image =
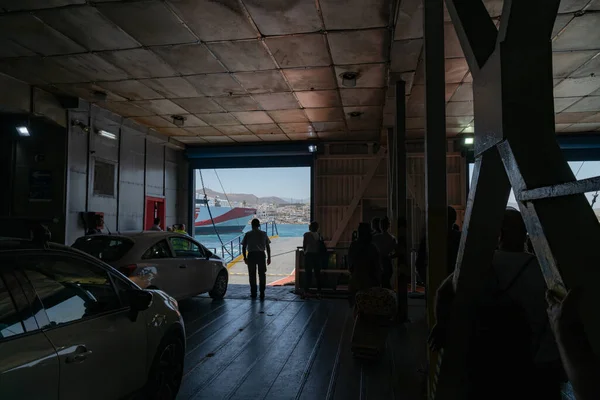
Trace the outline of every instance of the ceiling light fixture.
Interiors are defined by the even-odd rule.
[[[348,113],[349,116],[353,118],[355,118],[360,117],[363,113],[359,111],[355,111]]]
[[[112,140],[116,140],[117,139],[117,135],[113,133],[103,130],[98,130],[98,133],[99,135]]]
[[[473,145],[474,143],[474,137],[465,137],[464,140],[464,144],[467,145]]]
[[[309,145],[308,148],[309,152],[314,153],[317,151],[317,146],[315,145]]]
[[[107,92],[97,90],[93,92],[93,96],[95,100],[102,102],[106,101],[107,99]]]
[[[172,118],[173,124],[177,126],[178,127],[182,127],[184,124],[186,118],[180,115],[172,115]]]
[[[17,126],[16,129],[19,135],[25,137],[29,137],[30,135],[30,133],[27,127],[25,126]]]
[[[342,79],[342,85],[346,87],[355,87],[356,85],[356,81],[358,77],[358,72],[351,71],[347,71],[339,75]]]

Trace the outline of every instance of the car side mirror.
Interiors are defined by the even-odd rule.
[[[130,308],[130,317],[134,323],[137,318],[139,312],[147,310],[150,306],[152,302],[153,298],[152,293],[147,291],[141,290],[128,290],[127,295],[129,300]]]
[[[206,260],[209,260],[213,255],[213,253],[209,251],[207,251],[206,254]]]

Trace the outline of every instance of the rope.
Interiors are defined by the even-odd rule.
[[[229,206],[231,207],[232,205],[228,198],[227,194],[225,190],[218,174],[215,168],[214,171],[217,178],[223,192],[223,194],[224,194]]]
[[[203,177],[201,170],[198,170],[200,177],[205,201],[206,199],[206,206],[210,216],[213,227],[221,245],[224,250],[233,258],[234,258],[233,254],[226,248],[219,234],[215,224],[209,204],[206,193],[204,184]]]
[[[591,208],[592,206],[592,209],[597,200],[598,194],[599,196],[599,191],[596,191],[592,196],[592,200],[590,204]],[[580,171],[585,163],[585,161],[583,161],[579,167],[575,175],[576,180]]]

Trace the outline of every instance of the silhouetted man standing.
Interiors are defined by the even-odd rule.
[[[266,280],[266,268],[271,262],[271,257],[270,240],[266,232],[260,230],[260,221],[257,219],[252,219],[252,230],[246,233],[242,241],[242,252],[244,260],[248,267],[250,288],[252,298],[256,298],[257,294],[256,273],[258,268],[260,290],[260,299],[263,300],[265,296]],[[265,250],[267,255],[265,259]]]

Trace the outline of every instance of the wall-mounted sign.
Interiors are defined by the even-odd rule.
[[[52,175],[51,171],[43,170],[31,170],[29,178],[29,202],[52,202]]]

